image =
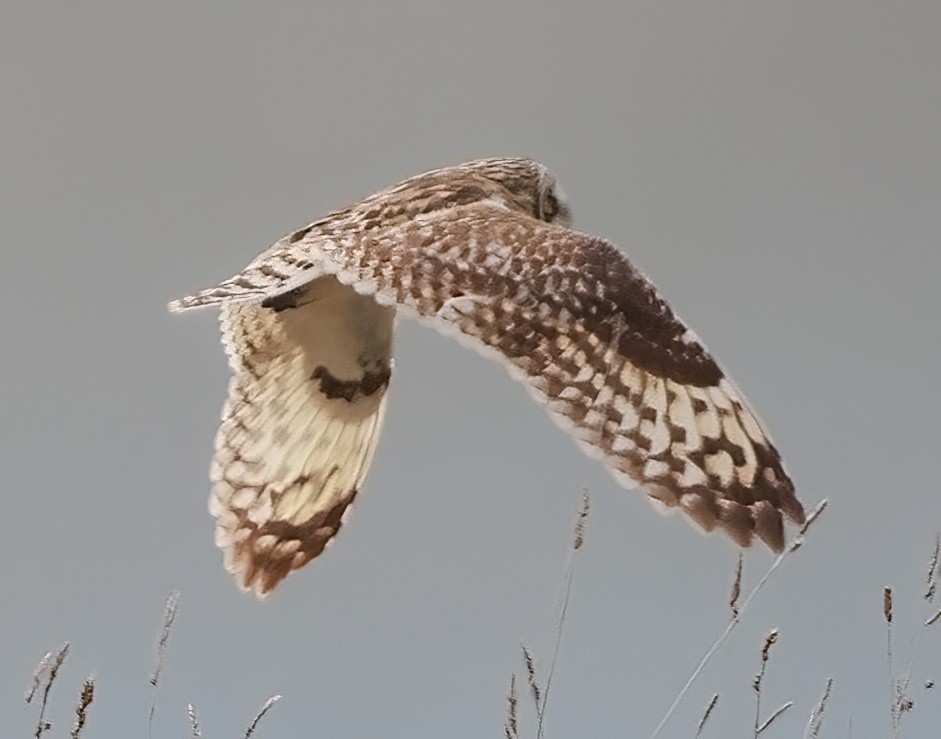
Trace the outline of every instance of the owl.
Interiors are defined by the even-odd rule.
[[[806,516],[776,449],[755,413],[694,332],[677,316],[646,277],[609,241],[572,229],[568,201],[546,166],[524,157],[475,160],[414,176],[283,237],[234,277],[170,304],[171,312],[219,307],[222,339],[232,373],[211,467],[210,513],[216,518],[215,539],[240,586],[263,598],[289,574],[320,554],[336,535],[362,487],[376,448],[393,367],[392,348],[396,315],[416,318],[501,362],[590,455],[601,460],[625,488],[639,486],[662,511],[679,510],[705,531],[721,530],[743,548],[757,538],[777,552],[785,546],[784,518],[801,524]]]

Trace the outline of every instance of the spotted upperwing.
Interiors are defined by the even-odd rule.
[[[628,488],[639,483],[661,508],[683,510],[707,532],[719,527],[742,547],[750,545],[755,534],[776,552],[784,547],[783,515],[800,524],[805,514],[774,445],[745,400],[700,341],[674,313],[652,285],[615,247],[601,239],[485,204],[434,222],[406,227],[405,233],[383,245],[394,252],[396,243],[406,243],[414,256],[410,272],[386,279],[381,270],[357,270],[356,279],[377,280],[379,293],[387,292],[440,327],[454,326],[509,363],[511,373],[529,385],[562,425],[569,428],[589,454],[602,458],[615,477]]]

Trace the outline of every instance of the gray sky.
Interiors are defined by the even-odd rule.
[[[266,604],[238,592],[212,542],[207,467],[228,374],[212,314],[170,317],[166,301],[227,277],[284,233],[406,175],[479,156],[527,153],[548,163],[569,193],[578,227],[610,238],[647,272],[743,388],[772,431],[805,503],[827,496],[833,504],[806,546],[778,573],[677,713],[664,736],[690,736],[711,693],[722,695],[707,737],[749,734],[754,710],[750,685],[766,630],[781,629],[766,679],[765,712],[790,698],[796,705],[767,736],[797,736],[828,675],[836,678],[824,736],[876,737],[888,733],[888,689],[881,608],[882,585],[896,585],[898,652],[927,608],[920,600],[927,557],[941,520],[938,477],[941,183],[941,6],[936,2],[672,2],[589,5],[483,1],[430,11],[428,3],[213,5],[206,3],[3,3],[0,7],[0,444],[3,515],[0,519],[0,720],[4,734],[25,735],[35,719],[20,700],[40,654],[68,638],[74,647],[55,691],[52,717],[61,735],[85,674],[99,679],[87,737],[140,736],[145,730],[153,643],[165,594],[177,586],[184,594],[157,705],[157,736],[186,736],[185,702],[195,702],[207,737],[235,736],[269,694],[284,693],[257,737],[500,737],[510,671],[519,670],[519,641],[529,643],[543,672],[548,662],[560,578],[582,487],[593,490],[593,515],[581,557],[548,716],[550,737],[648,736],[698,657],[724,627],[736,549],[720,537],[701,537],[678,518],[660,518],[637,492],[624,491],[562,433],[501,368],[418,325],[400,323],[387,422],[370,478],[334,548],[286,581]],[[941,720],[941,695],[917,693],[907,735],[928,736]],[[941,679],[941,632],[920,644],[915,680]],[[746,557],[746,580],[754,583],[772,559],[758,550]]]

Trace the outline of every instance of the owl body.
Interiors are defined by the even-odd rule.
[[[783,517],[802,523],[804,513],[775,448],[758,419],[695,334],[673,312],[649,281],[608,241],[571,229],[568,203],[545,166],[524,158],[479,160],[413,177],[283,237],[237,276],[171,305],[172,311],[220,305],[224,342],[234,374],[216,445],[211,506],[227,565],[244,587],[264,596],[289,572],[318,555],[337,532],[368,471],[380,427],[391,370],[392,325],[395,312],[420,319],[503,362],[594,457],[600,457],[623,485],[640,485],[662,508],[681,510],[705,530],[720,528],[743,547],[756,535],[776,551],[784,547]]]

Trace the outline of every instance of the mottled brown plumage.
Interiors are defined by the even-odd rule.
[[[775,551],[784,547],[783,516],[800,523],[805,515],[776,450],[745,401],[696,336],[678,318],[647,279],[608,241],[570,229],[567,204],[545,167],[526,158],[476,161],[416,176],[284,237],[234,278],[170,305],[172,311],[221,304],[224,339],[235,375],[217,443],[212,506],[228,568],[257,593],[264,594],[289,572],[318,554],[340,526],[341,515],[361,487],[373,451],[391,366],[391,323],[394,310],[423,319],[503,361],[576,437],[588,452],[601,458],[624,485],[641,484],[653,501],[682,510],[707,531],[719,527],[743,547],[756,535]],[[264,458],[252,468],[245,462],[253,453]]]

